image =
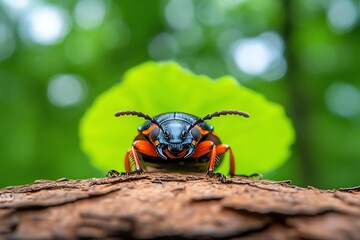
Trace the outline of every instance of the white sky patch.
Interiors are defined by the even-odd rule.
[[[1,2],[7,7],[11,9],[16,11],[17,10],[21,10],[25,9],[29,7],[33,1],[31,0],[2,0]]]
[[[30,10],[21,20],[20,29],[20,34],[26,42],[34,42],[40,44],[46,45],[50,45],[55,44],[59,42],[66,36],[70,29],[70,22],[69,17],[66,11],[60,7],[49,5],[40,5]]]
[[[273,54],[266,44],[262,41],[258,39],[249,39],[245,40],[241,40],[235,47],[234,52],[234,56],[236,63],[241,70],[251,75],[259,75],[265,72],[269,66],[273,58]]]
[[[232,48],[231,53],[238,68],[245,73],[250,75],[257,76],[263,76],[265,80],[275,80],[281,78],[285,74],[287,67],[286,62],[283,56],[284,45],[282,39],[278,34],[270,32],[266,32],[257,37],[240,39],[234,43]]]

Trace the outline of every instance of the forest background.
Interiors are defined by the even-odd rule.
[[[310,185],[322,188],[335,188],[359,185],[360,153],[360,62],[358,58],[360,51],[360,2],[349,0],[303,0],[299,1],[277,0],[268,1],[258,0],[170,0],[138,1],[84,0],[76,1],[0,0],[0,187],[30,183],[36,179],[79,178],[103,177],[105,173],[94,167],[80,148],[79,131],[79,121],[97,96],[119,82],[127,69],[149,60],[157,61],[172,60],[198,74],[203,74],[213,78],[230,75],[236,78],[239,83],[264,95],[270,100],[284,106],[295,127],[297,139],[292,148],[292,156],[280,168],[265,174],[266,179],[290,179],[297,185]]]

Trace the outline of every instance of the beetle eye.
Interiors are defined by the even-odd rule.
[[[201,132],[196,128],[192,128],[191,131],[190,131],[195,141],[198,142],[200,140],[201,136]]]
[[[156,141],[159,134],[159,130],[161,130],[157,127],[156,127],[150,131],[149,137],[152,142],[155,142]]]
[[[165,131],[164,134],[165,138],[169,138],[170,135],[168,131]]]
[[[187,134],[186,131],[183,131],[181,135],[181,138],[184,139],[185,138]]]

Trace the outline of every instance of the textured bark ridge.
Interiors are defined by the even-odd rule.
[[[328,190],[321,190],[313,188],[302,188],[290,185],[288,181],[278,182],[252,180],[238,177],[227,179],[224,184],[217,179],[196,175],[153,173],[147,173],[140,175],[80,180],[60,179],[56,181],[38,180],[34,184],[0,189],[0,239],[42,239],[107,238],[159,238],[184,239],[193,238],[208,239],[225,238],[266,239],[360,239],[360,187],[350,189]]]

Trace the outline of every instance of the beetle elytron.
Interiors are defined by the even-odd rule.
[[[138,127],[138,131],[131,148],[126,152],[125,159],[125,168],[127,173],[141,173],[145,169],[159,169],[171,171],[198,172],[200,171],[205,172],[207,169],[207,175],[212,176],[224,176],[213,171],[225,152],[229,151],[230,159],[230,175],[233,176],[235,172],[235,167],[234,156],[230,146],[222,143],[216,133],[213,131],[214,127],[204,121],[223,115],[239,115],[248,118],[249,114],[240,111],[232,110],[223,110],[225,111],[216,112],[209,114],[202,118],[190,114],[179,112],[171,112],[162,114],[152,117],[137,111],[122,111],[115,113],[116,117],[127,115],[132,115],[146,119],[145,123]],[[112,169],[108,174],[109,177],[120,174]],[[133,163],[135,170],[131,171]]]

